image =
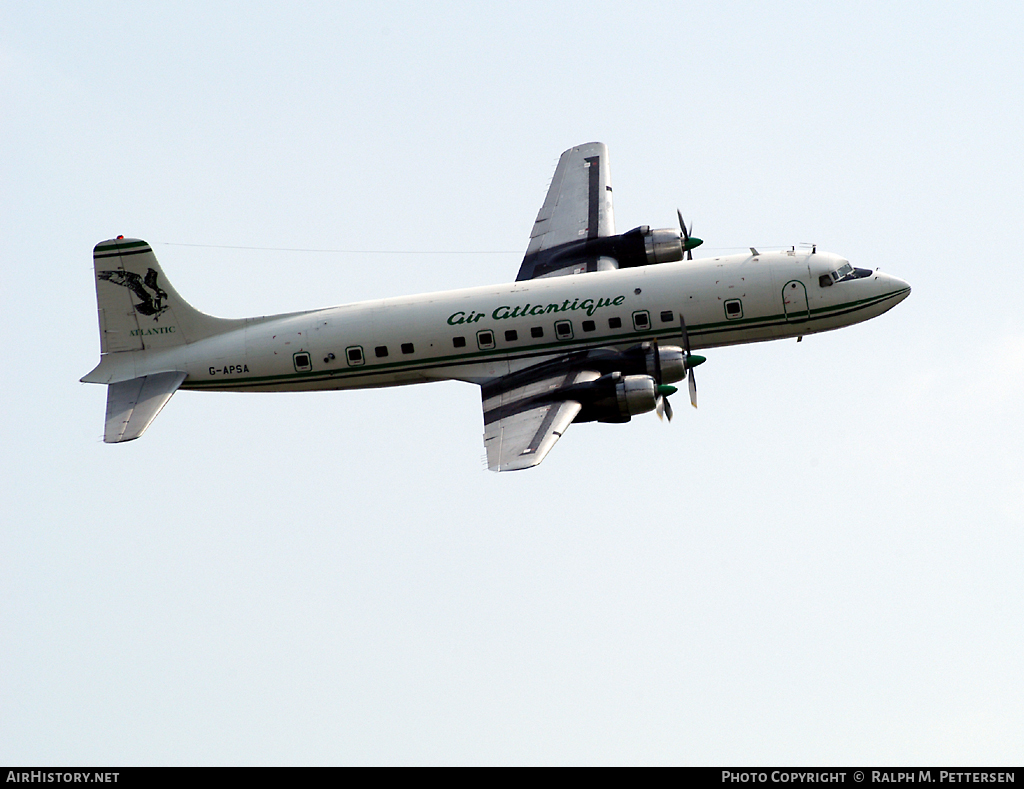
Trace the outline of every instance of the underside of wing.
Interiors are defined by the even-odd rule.
[[[583,408],[579,401],[559,398],[556,393],[569,386],[593,380],[600,376],[595,371],[564,370],[551,371],[530,380],[528,376],[510,376],[482,385],[482,394],[485,430],[484,438],[489,470],[502,471],[525,469],[539,464]]]
[[[603,143],[588,143],[565,151],[560,158],[545,200],[534,224],[529,245],[517,278],[523,280],[616,268],[614,259],[585,255],[586,240],[614,235],[614,217],[607,148]]]

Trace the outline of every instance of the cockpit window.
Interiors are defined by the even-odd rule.
[[[832,280],[837,282],[853,272],[854,270],[851,264],[847,262],[837,270],[831,273]]]
[[[855,268],[849,262],[845,262],[834,271],[819,275],[818,279],[820,287],[824,288],[830,286],[834,283],[847,282],[872,276],[874,272],[870,269],[860,268]]]

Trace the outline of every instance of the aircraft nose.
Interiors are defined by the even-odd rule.
[[[911,287],[908,282],[899,278],[889,275],[882,275],[884,278],[886,289],[889,294],[896,298],[897,304],[911,294]]]

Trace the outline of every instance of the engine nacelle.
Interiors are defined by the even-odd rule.
[[[630,375],[620,377],[615,386],[615,393],[620,415],[626,417],[648,412],[655,409],[657,401],[656,386],[654,378],[644,375]]]
[[[575,265],[583,258],[611,257],[618,261],[618,268],[629,268],[677,261],[682,260],[686,251],[700,245],[702,240],[691,237],[686,242],[680,230],[668,228],[652,230],[648,225],[640,226],[620,235],[583,239],[564,243],[550,249],[526,254],[519,279],[529,279],[548,275],[553,272]]]
[[[648,225],[640,226],[620,235],[589,240],[586,247],[588,254],[613,257],[618,261],[620,269],[677,261],[683,258],[685,247],[681,232],[676,229],[651,229]]]
[[[645,252],[648,264],[655,264],[682,260],[684,253],[683,237],[680,231],[675,229],[661,229],[649,230],[644,235]]]
[[[580,422],[595,421],[616,423],[629,422],[632,416],[653,410],[657,403],[657,392],[654,378],[647,375],[624,375],[620,372],[611,372],[594,381],[566,389],[566,394],[572,393],[572,399],[578,399],[584,407],[575,421]]]
[[[587,366],[603,375],[601,381],[606,379],[607,375],[618,372],[624,375],[644,375],[652,377],[657,382],[669,384],[685,379],[686,373],[685,355],[682,348],[670,345],[660,346],[653,342],[645,341],[623,351],[603,350],[592,352],[586,362]]]
[[[661,372],[661,382],[667,384],[675,383],[685,378],[686,372],[683,348],[675,346],[658,346],[657,350],[658,358],[655,358],[655,349],[653,344],[644,344],[648,346],[646,350],[646,370],[649,375],[656,378],[659,364]]]

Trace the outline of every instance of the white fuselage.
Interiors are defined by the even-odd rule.
[[[798,251],[728,256],[370,301],[292,314],[250,319],[243,327],[196,342],[162,350],[119,354],[122,364],[132,364],[136,376],[168,370],[187,371],[183,389],[231,391],[287,391],[376,387],[450,379],[481,382],[549,357],[591,348],[626,347],[650,338],[674,345],[681,344],[680,317],[682,313],[694,349],[793,337],[840,328],[877,316],[894,306],[911,292],[906,282],[877,272],[824,287],[819,279],[846,262],[837,255]]]

